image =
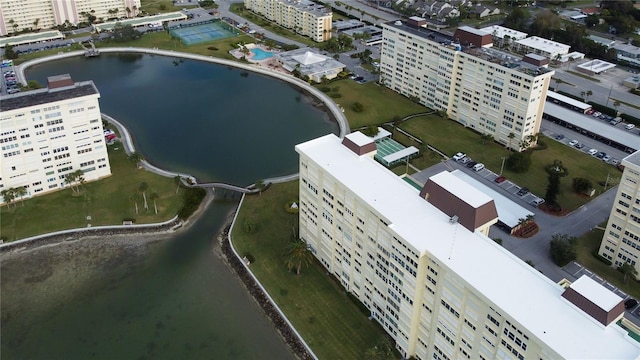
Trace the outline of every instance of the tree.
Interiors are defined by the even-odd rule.
[[[505,164],[507,168],[511,171],[518,173],[522,173],[527,171],[531,165],[531,160],[530,155],[526,152],[514,152],[508,157]]]
[[[549,175],[548,178],[548,185],[546,191],[545,198],[545,202],[554,209],[557,209],[559,206],[557,202],[557,196],[560,192],[560,178],[568,175],[568,170],[563,165],[562,161],[558,160],[554,160],[553,164],[548,165],[544,168]]]
[[[255,182],[255,188],[259,190],[259,191],[260,196],[262,192],[266,187],[266,185],[262,179],[260,179]]]
[[[13,201],[16,197],[16,189],[14,188],[11,188],[0,191],[0,195],[1,195],[5,203],[7,204],[8,208],[10,208]]]
[[[493,141],[493,135],[489,134],[481,134],[481,143],[484,145],[489,142]]]
[[[522,31],[528,31],[527,27],[527,23],[530,16],[528,11],[523,8],[514,7],[505,19],[502,26]]]
[[[152,192],[149,197],[150,200],[153,200],[154,206],[155,214],[158,214],[158,210],[156,201],[159,197],[159,196],[156,192]]]
[[[559,16],[549,10],[538,11],[537,15],[529,27],[529,34],[538,36],[546,38],[552,38],[555,31],[561,28],[561,21]]]
[[[363,111],[364,110],[364,106],[360,103],[358,102],[354,102],[351,107],[353,111],[359,113]]]
[[[586,102],[586,91],[582,91],[581,90],[580,95],[583,99],[584,102]]]
[[[296,275],[300,275],[301,269],[303,266],[306,267],[310,265],[313,260],[313,256],[306,242],[300,239],[297,239],[290,243],[285,254],[285,262],[289,271],[295,269]]]
[[[372,137],[376,136],[377,135],[379,131],[377,126],[375,125],[368,125],[364,130],[363,128],[362,133],[367,136]]]
[[[36,31],[39,30],[38,27],[40,20],[40,18],[36,18],[33,23],[34,27]]]
[[[554,78],[554,80],[556,84],[555,91],[558,91],[559,89],[559,85],[563,83],[564,83],[564,81],[558,78]]]
[[[619,113],[618,109],[621,104],[619,101],[615,101],[613,104],[614,108],[615,106],[616,112],[616,116],[619,116],[620,115],[620,111]]]
[[[576,251],[577,238],[566,234],[554,234],[550,243],[550,253],[553,261],[557,265],[562,267],[566,265],[570,262],[576,259],[577,254]]]
[[[144,208],[148,210],[148,205],[146,195],[146,191],[147,191],[149,187],[147,183],[145,182],[141,182],[138,187],[138,192],[142,194],[144,203]]]
[[[139,211],[138,207],[137,202],[139,199],[139,193],[137,192],[133,192],[130,196],[130,201],[131,199],[134,203],[136,215],[137,213],[138,215]]]
[[[626,283],[630,274],[632,276],[635,278],[638,276],[638,272],[634,266],[629,262],[627,261],[622,265],[618,267],[618,269],[623,275],[623,282]]]
[[[593,188],[593,184],[589,179],[583,178],[573,178],[572,182],[572,186],[573,190],[577,192],[577,193],[586,194],[592,190]]]
[[[393,348],[389,340],[386,336],[382,336],[378,341],[376,345],[371,348],[367,349],[364,354],[364,358],[367,360],[392,360],[396,359],[393,353]]]
[[[509,142],[508,143],[508,147],[510,150],[514,150],[512,148],[512,141],[515,137],[516,135],[512,132],[511,131],[508,135]]]
[[[586,99],[593,95],[593,94],[592,90],[587,90],[585,94],[586,96],[585,101],[586,103]]]
[[[125,42],[138,39],[141,37],[141,33],[136,30],[129,24],[123,26],[120,22],[115,24],[113,29],[111,39],[116,42]]]
[[[18,55],[14,50],[12,45],[6,45],[5,50],[5,57],[10,60],[17,59],[18,57]]]
[[[139,167],[140,163],[143,159],[141,155],[136,152],[132,152],[128,157],[128,160],[136,165],[136,167]]]
[[[71,188],[73,193],[76,194],[80,194],[80,190],[79,186],[83,184],[85,180],[83,176],[84,172],[80,169],[66,175],[65,176],[65,183],[67,183]]]

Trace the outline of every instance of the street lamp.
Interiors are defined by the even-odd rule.
[[[505,159],[506,161],[507,157],[501,157],[502,161],[501,168],[499,175],[501,176],[502,175],[505,162]]]

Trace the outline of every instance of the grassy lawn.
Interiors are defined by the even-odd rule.
[[[361,84],[349,79],[334,81],[327,85],[319,85],[319,87],[327,86],[333,89],[339,87],[338,91],[332,91],[329,95],[336,93],[340,94],[340,98],[334,98],[334,101],[343,107],[350,126],[353,129],[373,124],[378,124],[392,120],[394,116],[399,116],[403,117],[409,115],[428,111],[430,110],[389,89],[372,82]],[[361,103],[365,109],[361,112],[355,112],[350,107],[356,102]]]
[[[579,238],[577,250],[577,259],[576,261],[587,268],[636,299],[640,299],[640,284],[630,279],[624,284],[622,273],[600,261],[592,254],[598,250],[605,230],[595,229]],[[602,228],[606,227],[606,222],[600,225]]]
[[[91,226],[110,225],[121,225],[124,219],[135,219],[135,223],[152,223],[167,220],[175,216],[183,205],[182,189],[177,196],[174,179],[163,177],[138,168],[128,160],[120,143],[109,147],[109,154],[112,176],[98,181],[85,184],[83,195],[75,196],[70,188],[20,202],[10,208],[6,205],[1,208],[0,221],[1,235],[7,242],[48,232],[87,226],[86,215],[92,215]],[[156,215],[153,206],[153,201],[149,201],[150,210],[144,210],[142,200],[138,200],[139,214],[136,214],[134,202],[130,198],[141,182],[146,182],[148,186],[147,197],[152,193],[157,193],[158,214]]]
[[[281,184],[275,184],[267,191],[259,196],[247,196],[240,210],[232,235],[233,245],[241,255],[250,254],[256,259],[250,265],[253,272],[275,300],[298,331],[320,359],[362,359],[366,349],[373,347],[383,334],[382,330],[374,322],[369,320],[346,295],[341,285],[335,283],[320,264],[314,262],[309,268],[304,268],[299,276],[287,270],[283,256],[293,229],[297,228],[298,214],[292,214],[285,211],[286,202],[298,200],[298,181]],[[243,229],[243,225],[247,220],[255,224],[255,230],[248,234]]]
[[[615,102],[620,102],[618,103],[623,104],[625,105],[636,109],[640,109],[640,106],[635,105],[615,98],[610,98],[611,100]]]
[[[551,139],[541,138],[548,146],[546,150],[533,151],[532,156],[532,164],[528,172],[519,174],[511,172],[505,168],[502,174],[519,185],[529,187],[533,193],[539,196],[544,196],[548,182],[544,167],[557,159],[563,162],[564,166],[568,168],[569,175],[561,179],[561,193],[558,197],[558,201],[562,207],[572,210],[588,202],[591,199],[575,194],[571,187],[573,177],[583,177],[591,180],[598,193],[603,189],[597,183],[606,179],[608,174],[614,177],[619,177],[619,170],[612,166]],[[501,170],[502,157],[508,156],[509,152],[501,145],[494,143],[482,144],[480,135],[469,129],[465,129],[456,122],[432,115],[414,118],[403,123],[401,128],[418,137],[447,154],[452,155],[459,151],[467,153],[476,161],[484,163],[489,169],[497,173]]]
[[[172,0],[141,0],[141,9],[145,12],[150,14],[163,13],[173,12],[178,11],[182,9],[182,7],[178,7],[174,6]],[[192,8],[190,5],[188,8]]]

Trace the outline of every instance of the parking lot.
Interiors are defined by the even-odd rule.
[[[472,173],[477,177],[481,178],[501,189],[512,197],[526,203],[527,204],[535,207],[545,202],[544,199],[528,191],[527,187],[522,187],[500,175],[486,168],[483,168],[477,171],[473,171],[473,166],[477,165],[470,157],[464,156],[460,160],[456,160],[458,164],[465,168],[466,172]]]
[[[3,60],[0,66],[2,73],[2,80],[0,93],[4,95],[5,94],[12,94],[20,92],[19,85],[17,80],[12,61]]]

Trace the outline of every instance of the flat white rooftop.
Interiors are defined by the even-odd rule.
[[[623,299],[588,276],[584,275],[570,285],[571,288],[590,300],[596,305],[607,312],[612,309],[623,300]]]
[[[524,39],[529,35],[523,32],[504,27],[497,25],[493,25],[479,29],[498,38],[503,39],[505,35],[510,37],[513,40]]]
[[[493,200],[493,199],[484,193],[462,179],[447,171],[444,171],[432,176],[429,179],[460,199],[464,201],[472,207],[476,209]]]
[[[547,101],[550,99],[554,99],[568,104],[574,106],[583,110],[586,110],[592,107],[592,105],[579,101],[567,96],[561,94],[554,91],[548,90],[547,95]]]
[[[578,68],[588,71],[595,74],[599,74],[606,71],[616,67],[616,65],[602,60],[595,59],[586,62],[582,64],[578,65]]]
[[[530,215],[534,215],[532,212],[512,201],[502,194],[463,172],[455,169],[451,174],[469,184],[483,193],[493,200],[498,214],[498,220],[503,223],[512,228],[519,224],[520,219],[525,218],[525,219]]]
[[[448,216],[420,197],[417,190],[368,156],[359,156],[341,144],[341,139],[331,134],[297,145],[296,151],[322,167],[327,174],[343,184],[366,204],[375,209],[390,222],[389,228],[423,255],[429,254],[456,273],[472,288],[494,303],[531,333],[558,353],[560,357],[568,359],[640,359],[640,345],[629,337],[623,329],[614,324],[605,327],[588,315],[560,297],[564,289],[484,235],[471,232],[459,224],[451,224]]]
[[[527,47],[550,53],[557,52],[567,53],[570,49],[570,45],[568,45],[535,36],[515,41],[517,43]]]

